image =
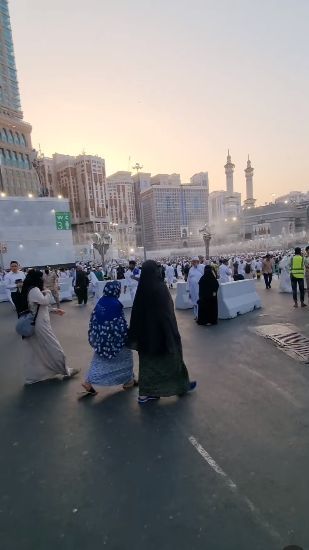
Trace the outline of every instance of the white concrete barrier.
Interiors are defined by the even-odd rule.
[[[70,277],[71,278],[62,279],[58,279],[58,285],[60,289],[59,292],[60,302],[65,301],[72,301],[73,299],[73,292],[74,290],[72,284],[73,279]],[[56,303],[52,295],[51,300],[51,304],[53,305]]]
[[[177,283],[177,292],[176,296],[175,305],[176,309],[180,309],[183,310],[188,309],[192,309],[193,305],[189,296],[189,288],[187,283],[183,281],[181,281]]]
[[[121,284],[121,294],[119,300],[122,304],[124,308],[131,308],[133,304],[131,297],[131,295],[129,290],[128,288],[125,294],[124,292],[124,288],[126,285],[126,281],[127,280],[123,279],[119,281]],[[104,288],[107,282],[110,282],[108,281],[98,281],[98,284],[96,285],[95,298],[97,302],[101,297],[102,297]]]
[[[73,297],[73,291],[72,280],[74,280],[70,277],[71,278],[61,280],[59,284],[60,290],[60,301],[72,301]]]
[[[60,301],[72,301],[73,297],[73,292],[72,279],[71,277],[66,279],[59,279],[58,285],[60,288]],[[0,302],[11,301],[10,292],[6,290],[4,282],[0,282]],[[54,298],[52,298],[52,304],[56,304]]]
[[[2,280],[0,283],[0,302],[6,302],[11,301],[10,294],[10,293],[6,288],[5,284]]]
[[[261,299],[257,293],[254,280],[249,279],[240,281],[226,283],[222,283],[219,288],[218,295],[218,315],[219,319],[229,319],[234,318],[238,315],[247,313],[262,306]]]

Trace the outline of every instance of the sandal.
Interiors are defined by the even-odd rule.
[[[85,384],[82,384],[83,389],[84,387],[85,392],[81,392],[83,393],[80,395],[89,395],[96,396],[97,394],[97,392],[91,385],[90,388]]]

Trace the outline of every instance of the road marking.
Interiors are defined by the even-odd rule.
[[[274,382],[270,380],[265,376],[259,372],[247,366],[242,364],[238,364],[237,366],[249,372],[253,375],[263,380],[266,384],[270,386],[279,393],[294,406],[297,408],[302,408],[302,405],[288,392],[282,388],[277,384]]]
[[[203,447],[194,436],[190,436],[188,439],[191,444],[202,457],[208,464],[212,469],[215,472],[222,478],[224,482],[231,491],[238,496],[250,511],[254,517],[256,523],[265,530],[266,530],[271,537],[282,544],[282,538],[278,532],[270,525],[268,521],[264,519],[260,511],[253,503],[249,498],[244,495],[241,495],[236,484],[224,471],[216,462],[211,456]]]

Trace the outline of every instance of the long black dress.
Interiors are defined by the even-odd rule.
[[[174,311],[174,305],[170,294],[162,279],[160,267],[154,261],[148,260],[143,264],[139,283],[132,310],[129,332],[130,347],[138,351],[139,355],[139,393],[146,396],[167,397],[186,393],[190,387],[188,372],[183,360],[181,340]]]
[[[211,266],[206,266],[204,274],[201,278],[199,282],[198,316],[197,323],[201,325],[206,325],[210,324],[213,325],[217,324],[218,320],[218,306],[217,295],[219,284],[212,270]]]

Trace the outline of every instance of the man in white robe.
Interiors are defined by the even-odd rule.
[[[224,259],[226,260],[223,260],[219,268],[219,280],[220,284],[230,282],[231,280],[232,272],[230,268],[228,266],[228,260]]]
[[[132,260],[130,260],[129,264],[129,268],[125,273],[126,285],[125,283],[124,289],[124,293],[126,293],[128,287],[131,296],[132,302],[134,302],[135,296],[137,289],[141,273],[139,268],[136,267],[136,261]]]
[[[199,281],[202,276],[201,270],[199,268],[199,258],[195,256],[192,260],[192,266],[189,271],[188,278],[189,292],[191,300],[193,304],[193,308],[194,318],[197,319],[198,314],[198,310],[199,288]]]
[[[166,277],[168,285],[168,286],[171,290],[173,287],[173,282],[175,275],[175,271],[173,266],[169,263],[166,268]]]

